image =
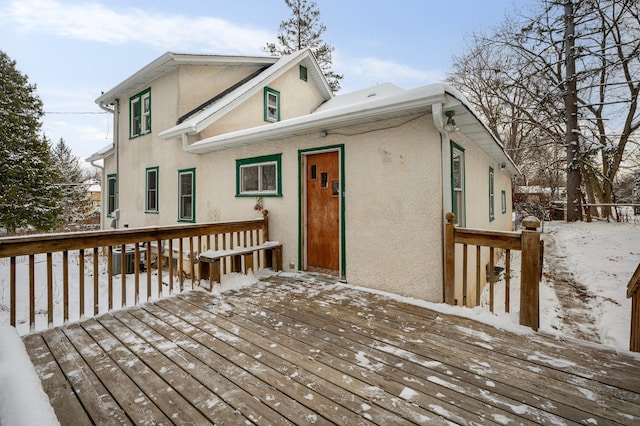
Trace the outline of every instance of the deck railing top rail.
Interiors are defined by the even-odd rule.
[[[460,228],[454,225],[455,217],[454,213],[448,213],[446,217],[447,221],[445,231],[445,251],[444,302],[453,305],[457,304],[456,291],[457,286],[456,275],[456,244],[463,245],[462,254],[462,274],[461,285],[462,303],[466,305],[469,300],[467,296],[469,285],[468,270],[475,269],[476,295],[475,307],[480,304],[480,293],[483,287],[481,280],[481,258],[480,247],[489,247],[487,271],[490,297],[490,309],[493,313],[494,301],[494,286],[495,282],[494,269],[495,265],[494,260],[495,249],[505,250],[505,310],[509,312],[510,298],[509,294],[510,274],[510,250],[521,250],[520,324],[532,327],[536,331],[539,325],[539,286],[542,264],[542,248],[539,231],[540,221],[534,217],[523,218],[522,224],[525,229],[521,232],[498,231],[464,228]],[[476,246],[475,258],[476,262],[475,268],[468,266],[468,253],[467,246]]]
[[[67,233],[47,234],[0,238],[0,276],[9,286],[0,286],[0,296],[9,298],[9,325],[25,324],[32,330],[44,322],[49,327],[89,315],[93,315],[171,294],[175,290],[182,291],[188,283],[191,288],[197,287],[204,272],[198,265],[200,252],[211,250],[223,250],[264,245],[269,241],[268,211],[264,210],[260,219],[237,221]],[[243,269],[228,259],[220,266],[222,273],[246,271],[250,268],[273,267],[273,261],[268,264],[266,250],[255,254],[255,262],[247,256],[242,261]],[[114,285],[115,275],[120,275],[120,286]],[[281,268],[280,255],[275,266]],[[157,282],[157,286],[152,286],[153,276]],[[4,316],[5,312],[0,312],[0,320]],[[210,290],[213,284],[209,278]]]
[[[264,218],[244,221],[208,223],[202,224],[166,226],[164,227],[150,227],[127,229],[36,235],[0,238],[0,258],[15,256],[20,256],[68,250],[76,250],[93,247],[115,246],[135,242],[143,242],[210,235],[262,229],[265,223]]]

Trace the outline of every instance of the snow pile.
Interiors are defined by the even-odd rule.
[[[0,324],[0,380],[0,425],[38,425],[43,426],[60,425],[46,395],[41,386],[40,381],[23,344],[15,328]]]

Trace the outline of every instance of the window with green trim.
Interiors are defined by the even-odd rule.
[[[507,205],[506,192],[507,191],[503,190],[501,192],[501,198],[502,212],[504,215],[507,211]]]
[[[281,153],[275,155],[265,156],[236,160],[236,196],[240,197],[245,196],[268,196],[277,197],[282,196],[281,187]]]
[[[130,138],[134,138],[151,132],[151,90],[150,88],[131,97],[129,101],[130,125]]]
[[[280,94],[279,92],[268,87],[264,87],[264,121],[275,122],[280,121]]]
[[[452,203],[452,209],[455,216],[455,224],[461,226],[465,226],[466,221],[465,218],[465,153],[463,148],[452,142],[451,145],[451,167]]]
[[[117,185],[117,174],[111,174],[107,176],[107,183],[106,212],[107,216],[111,217],[113,212],[117,207],[116,203],[117,197],[116,199]]]
[[[490,167],[489,170],[489,220],[492,221],[495,219],[495,206],[494,183],[494,169]]]
[[[308,81],[308,71],[306,67],[302,65],[300,65],[299,70],[300,75],[300,79],[306,82]]]
[[[159,167],[151,167],[146,169],[146,191],[145,212],[150,213],[158,213],[159,209],[158,203],[158,199]]]
[[[179,211],[178,220],[184,222],[195,222],[195,168],[191,169],[179,170],[178,173],[179,180],[178,185]]]

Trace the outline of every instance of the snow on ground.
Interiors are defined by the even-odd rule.
[[[0,324],[0,380],[0,425],[9,425],[20,426],[39,425],[43,426],[54,425],[60,425],[49,403],[49,399],[42,389],[40,381],[23,344],[15,329],[5,324]]]
[[[545,234],[553,238],[556,246],[556,261],[570,272],[572,279],[582,287],[580,291],[584,304],[582,309],[592,317],[594,322],[593,327],[598,336],[597,342],[622,350],[628,350],[629,346],[631,307],[631,302],[626,296],[627,285],[640,261],[640,223],[621,223],[598,221],[589,223],[583,222],[572,223],[556,222],[545,222]],[[547,331],[561,333],[576,331],[561,322],[563,312],[556,304],[557,319]],[[555,285],[553,271],[549,271],[545,286],[552,289]],[[552,301],[548,300],[544,303],[547,313],[551,316],[549,309]]]

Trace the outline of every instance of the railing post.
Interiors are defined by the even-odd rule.
[[[627,286],[627,298],[632,298],[632,306],[630,332],[630,351],[636,352],[640,352],[640,264],[639,264]]]
[[[446,214],[447,222],[445,226],[445,266],[444,287],[443,291],[444,295],[444,303],[452,305],[455,305],[455,252],[454,229],[455,214],[450,212]]]
[[[263,230],[263,237],[264,241],[262,242],[266,242],[269,241],[269,233],[268,214],[268,210],[263,210],[262,213],[264,221]]]
[[[540,221],[532,215],[522,220],[522,226],[526,229],[522,230],[521,241],[522,254],[521,259],[521,285],[520,308],[520,324],[530,327],[537,331],[539,327],[539,292],[540,272],[542,267],[540,253],[541,255],[540,232],[537,230],[540,226]]]

